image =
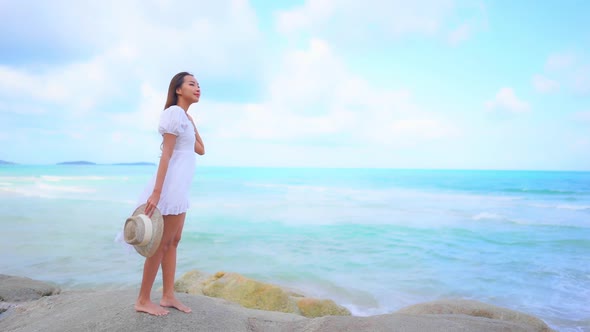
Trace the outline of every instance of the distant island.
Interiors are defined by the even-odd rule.
[[[93,162],[87,161],[65,161],[67,162],[62,162],[55,164],[58,165],[104,165],[125,166],[154,166],[157,164],[150,162],[134,162],[122,163],[102,164],[98,164]]]
[[[58,165],[95,165],[97,164],[92,162],[86,161],[68,161],[66,162],[62,162],[56,164]]]
[[[157,164],[152,162],[131,162],[115,163],[99,164],[94,162],[88,161],[66,161],[62,162],[56,163],[56,165],[102,165],[125,166],[157,166]],[[20,165],[14,162],[4,160],[0,160],[0,165]]]
[[[150,162],[134,162],[130,163],[115,163],[111,165],[126,166],[154,166],[157,164]]]

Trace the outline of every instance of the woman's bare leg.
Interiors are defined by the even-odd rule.
[[[179,228],[182,229],[182,224],[185,218],[177,218],[180,216],[163,216],[164,220],[164,226],[162,238],[160,246],[154,255],[146,259],[144,264],[143,277],[139,295],[135,305],[136,311],[143,312],[158,316],[169,314],[169,311],[157,305],[151,301],[151,290],[161,263],[166,253],[172,246],[174,238],[178,232]]]
[[[177,231],[168,250],[164,254],[162,261],[163,289],[163,295],[159,305],[165,307],[173,307],[185,313],[189,313],[193,310],[180,302],[175,296],[174,291],[174,287],[176,266],[177,248],[180,241],[186,214],[184,213],[177,216],[169,216],[172,217],[178,217],[180,226]]]

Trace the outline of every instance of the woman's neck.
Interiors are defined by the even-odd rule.
[[[184,100],[180,99],[179,99],[177,103],[177,106],[181,107],[185,112],[187,112],[190,105],[190,103]]]

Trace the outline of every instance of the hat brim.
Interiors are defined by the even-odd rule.
[[[147,244],[143,246],[134,245],[135,250],[141,255],[147,258],[152,257],[159,247],[161,242],[163,231],[164,224],[163,218],[160,211],[155,207],[151,219],[153,227],[153,235],[151,241]],[[140,214],[145,214],[146,204],[142,204],[133,212],[132,217]]]

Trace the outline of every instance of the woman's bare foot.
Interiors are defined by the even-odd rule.
[[[162,316],[166,315],[170,312],[169,311],[161,307],[150,301],[145,301],[147,302],[142,303],[138,300],[135,305],[135,310],[139,312],[144,312],[153,315],[158,316]]]
[[[193,312],[192,311],[192,309],[183,304],[177,299],[175,297],[169,298],[171,297],[163,297],[160,302],[161,307],[171,307],[175,308],[180,311],[187,313]]]

